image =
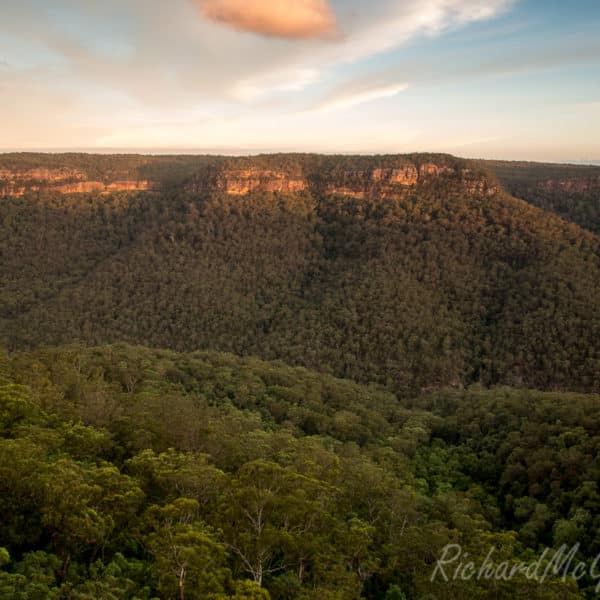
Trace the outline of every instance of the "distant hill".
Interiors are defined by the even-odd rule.
[[[0,340],[12,349],[79,340],[88,344],[126,342],[180,350],[210,349],[285,361],[364,382],[376,381],[401,392],[474,382],[588,391],[600,389],[600,238],[505,192],[494,174],[480,164],[444,155],[364,156],[275,155],[246,158],[210,157],[172,157],[0,154],[0,182],[5,196],[0,205]],[[498,178],[507,186],[507,177],[495,168]]]
[[[541,208],[555,212],[562,217],[596,233],[600,233],[600,166],[547,164],[526,162],[494,161],[482,161],[483,166],[487,167],[495,173],[508,192]]]

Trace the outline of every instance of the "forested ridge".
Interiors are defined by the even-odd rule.
[[[15,599],[147,599],[154,598],[294,600],[364,598],[390,600],[430,597],[446,599],[593,598],[595,581],[586,577],[579,582],[550,573],[543,585],[522,575],[505,580],[431,581],[432,570],[446,543],[460,544],[473,560],[482,562],[493,546],[496,561],[533,561],[546,545],[580,544],[576,558],[590,567],[600,548],[599,490],[600,396],[498,389],[441,390],[402,400],[380,386],[364,386],[300,368],[210,352],[184,354],[119,345],[85,349],[74,346],[0,355],[0,597]]]
[[[251,157],[0,154],[0,340],[0,395],[0,598],[20,600],[336,600],[589,599],[597,597],[594,562],[600,553],[600,244],[592,211],[546,205],[523,189],[585,193],[594,189],[594,177],[569,172],[551,180],[519,165],[485,165],[445,155],[359,156],[280,155]],[[586,574],[578,580],[550,570],[543,584],[520,573],[506,578],[431,579],[437,562],[451,543],[480,565],[493,550],[495,563],[552,565],[545,548],[572,547]]]
[[[539,207],[556,213],[567,220],[571,221],[597,234],[600,234],[600,166],[550,164],[503,161],[483,161],[483,165],[494,171],[508,192]]]
[[[88,344],[125,342],[185,351],[209,349],[282,360],[359,381],[381,383],[398,392],[479,382],[551,390],[597,391],[600,387],[599,237],[507,194],[491,174],[470,162],[443,155],[356,157],[282,155],[241,158],[213,157],[104,157],[97,162],[88,155],[4,155],[0,165],[27,173],[34,164],[45,168],[100,169],[93,177],[134,168],[164,184],[159,192],[64,194],[42,189],[0,201],[0,338],[11,350],[78,340]],[[297,193],[262,190],[288,189],[291,180]]]

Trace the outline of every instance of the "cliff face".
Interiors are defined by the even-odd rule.
[[[418,179],[417,169],[412,165],[408,165],[402,168],[388,168],[384,169],[380,168],[375,168],[371,174],[371,180],[374,182],[384,182],[388,184],[413,185],[417,183]]]
[[[0,169],[0,193],[7,195],[19,196],[24,194],[28,190],[37,190],[48,187],[58,187],[65,182],[72,182],[72,185],[86,179],[86,174],[76,169],[64,168],[52,169],[40,167],[39,168],[12,170],[6,169]]]
[[[14,170],[4,169],[0,168],[0,180],[7,182],[24,182],[28,181],[42,183],[53,183],[67,181],[78,181],[87,179],[85,173],[76,169],[66,168],[51,169],[47,168],[41,168]]]
[[[377,197],[382,198],[401,199],[405,197],[417,186],[426,186],[441,180],[452,182],[454,186],[469,194],[490,195],[496,194],[499,188],[484,175],[467,168],[454,168],[446,165],[428,162],[417,165],[407,165],[397,168],[375,168],[370,171],[345,171],[340,181],[336,180],[326,184],[325,192],[332,195],[340,195],[353,197],[358,199],[373,198]]]
[[[249,169],[245,170],[230,170],[224,171],[217,176],[215,189],[232,195],[245,195],[252,192],[266,192],[297,193],[305,190],[309,188],[307,180],[302,177],[298,177],[283,171],[278,171],[254,169]]]
[[[438,165],[434,163],[424,163],[419,166],[419,178],[424,179],[431,177],[437,177],[441,175],[453,173],[454,171],[452,168],[446,165]]]
[[[148,191],[158,189],[159,185],[148,180],[126,180],[124,181],[118,181],[106,184],[106,192],[119,191]]]
[[[383,198],[398,197],[403,195],[407,189],[417,184],[419,180],[419,174],[415,165],[408,164],[398,167],[376,167],[371,170],[344,170],[341,175],[334,174],[326,184],[324,190],[325,194],[348,196],[360,199],[377,196]]]
[[[254,168],[242,169],[218,169],[201,179],[195,179],[185,185],[185,190],[194,193],[220,192],[232,195],[244,195],[263,192],[294,193],[309,191],[319,194],[347,196],[362,199],[374,197],[385,198],[402,198],[415,186],[427,183],[441,177],[457,177],[457,171],[447,166],[428,163],[419,166],[408,163],[393,167],[376,166],[368,169],[350,169],[314,171],[308,168],[305,175],[293,171]],[[473,193],[485,192],[488,188],[484,180],[472,177],[470,171],[459,174],[468,184],[466,189]]]
[[[17,170],[0,169],[0,195],[15,196],[22,196],[28,191],[50,190],[66,194],[75,193],[90,193],[94,192],[107,193],[117,191],[144,191],[154,189],[153,183],[147,180],[125,180],[108,183],[100,181],[88,180],[87,174],[79,170],[66,168],[53,169],[43,168]]]
[[[229,169],[217,170],[204,180],[195,180],[185,186],[186,191],[197,193],[216,191],[232,195],[245,195],[258,192],[298,193],[305,191],[317,191],[323,193],[351,196],[361,198],[377,194],[383,197],[390,195],[392,189],[401,186],[412,186],[418,182],[418,172],[414,164],[399,168],[375,168],[371,170],[345,170],[341,173],[315,173],[308,172],[306,176],[290,170],[275,170],[255,168],[243,169]]]
[[[455,189],[472,194],[492,195],[498,190],[480,170],[466,168],[464,161],[414,159],[412,155],[392,157],[319,157],[282,160],[278,157],[261,157],[237,160],[215,158],[212,163],[181,178],[161,185],[160,176],[155,179],[144,177],[134,171],[128,174],[117,170],[106,171],[99,177],[97,173],[91,177],[82,170],[67,168],[0,169],[0,195],[22,196],[28,191],[48,190],[66,194],[75,193],[109,193],[119,191],[149,191],[179,187],[189,193],[222,193],[237,196],[259,193],[285,193],[290,194],[308,192],[318,195],[339,195],[358,199],[377,198],[403,199],[416,187],[434,185],[436,181],[444,180]]]

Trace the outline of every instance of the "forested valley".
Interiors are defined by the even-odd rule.
[[[483,561],[491,546],[497,549],[496,561],[532,560],[541,546],[582,543],[577,558],[590,564],[600,549],[598,448],[600,443],[600,396],[568,393],[545,393],[503,388],[436,391],[402,401],[379,385],[364,386],[299,368],[210,352],[183,354],[119,345],[86,349],[74,346],[3,355],[0,403],[0,540],[0,597],[13,599],[96,598],[298,599],[507,598],[569,599],[594,597],[594,582],[548,577],[543,586],[522,576],[510,580],[430,581],[433,565],[446,543],[460,543],[473,559]]]
[[[23,600],[334,600],[589,599],[597,597],[594,565],[600,550],[600,256],[595,170],[578,167],[473,161],[432,154],[360,157],[287,154],[257,157],[0,154],[0,598]],[[479,565],[493,550],[496,563],[550,562],[544,548],[571,547],[586,574],[578,580],[552,572],[542,583],[519,573],[510,578],[432,579],[436,563],[451,544]]]

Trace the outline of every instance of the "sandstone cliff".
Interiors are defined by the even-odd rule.
[[[233,195],[245,195],[254,192],[264,192],[297,193],[308,189],[309,185],[305,178],[280,170],[267,170],[255,168],[240,170],[224,170],[218,173],[215,178],[214,190]],[[210,191],[205,188],[201,191]]]
[[[440,155],[418,155],[371,157],[322,157],[310,155],[278,155],[232,159],[220,157],[208,158],[178,175],[181,162],[173,163],[173,170],[152,171],[153,158],[149,157],[143,166],[129,171],[118,169],[120,157],[114,157],[116,167],[109,170],[93,169],[84,170],[66,167],[17,169],[0,168],[0,195],[21,196],[30,191],[47,190],[66,194],[77,193],[109,193],[119,191],[154,191],[180,188],[187,192],[203,194],[219,193],[240,196],[256,193],[311,193],[315,195],[337,195],[361,199],[374,198],[403,199],[417,187],[435,185],[438,181],[470,194],[493,195],[498,188],[481,169],[471,169],[466,161]]]
[[[86,174],[76,169],[68,168],[64,168],[52,169],[40,167],[41,168],[12,170],[0,168],[0,179],[9,182],[24,182],[53,183],[67,181],[79,181],[87,179]]]
[[[117,191],[145,191],[154,189],[154,184],[147,180],[127,180],[108,182],[89,180],[86,173],[75,169],[65,168],[54,169],[42,168],[17,170],[0,169],[0,195],[15,196],[22,196],[29,191],[49,190],[66,194],[75,193],[90,193],[94,192],[107,193]]]

